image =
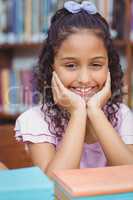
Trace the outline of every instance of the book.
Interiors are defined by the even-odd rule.
[[[22,0],[12,0],[8,1],[0,0],[0,12],[1,16],[0,23],[0,43],[15,43],[32,42],[37,43],[42,41],[45,36],[46,31],[47,32],[51,17],[55,11],[55,7],[57,6],[57,0],[37,0],[39,1],[33,0],[26,0],[28,1]]]
[[[125,28],[125,21],[126,23],[125,19],[126,13],[125,14],[126,2],[123,0],[120,1],[122,2],[118,1],[114,1],[113,4],[113,13],[112,13],[113,15],[111,28],[116,31],[116,38],[119,39],[124,39],[126,35],[125,34],[124,30]]]
[[[133,71],[132,69],[131,82],[131,92],[132,90],[131,99],[131,108],[133,112]]]
[[[1,71],[1,90],[2,98],[2,102],[3,106],[2,104],[4,112],[7,113],[9,112],[9,95],[8,97],[9,91],[9,78],[10,80],[9,75],[9,69],[5,68],[4,67]]]
[[[133,165],[126,165],[124,166],[106,167],[102,168],[76,169],[65,170],[55,171],[54,170],[53,175],[55,182],[55,194],[57,199],[60,200],[93,200],[105,200],[109,199],[114,200],[118,199],[125,200],[132,200],[133,198]]]
[[[130,28],[131,26],[130,35],[130,40],[133,41],[133,1],[131,1],[131,17]]]
[[[1,170],[0,173],[0,199],[3,200],[40,200],[44,199],[49,200],[54,200],[54,183],[37,167],[28,167],[30,168],[25,168],[9,170]]]
[[[25,20],[24,25],[25,39],[28,41],[30,41],[31,36],[32,32],[32,25],[31,27],[32,23],[32,1],[31,0],[27,0],[26,2],[25,9],[25,15],[24,22]]]
[[[41,4],[40,6],[40,0],[39,1],[33,0],[32,1],[32,33],[34,38],[36,34],[37,36],[40,32],[40,18],[42,17],[42,13],[40,13],[40,8]]]
[[[31,80],[32,76],[32,72],[29,68],[29,71],[28,69],[26,70],[21,70],[20,73],[21,79],[22,93],[23,101],[24,105],[28,108],[28,106],[32,106],[32,85]]]
[[[7,22],[6,9],[6,1],[2,0],[0,0],[0,17],[1,15],[0,20],[0,32],[5,31],[6,31],[7,27]]]

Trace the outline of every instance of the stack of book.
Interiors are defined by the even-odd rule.
[[[133,200],[133,165],[127,166],[129,165],[125,166],[121,166],[111,167],[101,168],[79,169],[66,170],[58,171],[54,172],[55,188],[55,190],[56,200]]]

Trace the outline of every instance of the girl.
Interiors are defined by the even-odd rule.
[[[20,115],[16,122],[16,138],[22,140],[28,144],[29,150],[34,164],[40,167],[48,176],[52,177],[52,171],[56,169],[70,169],[75,168],[111,166],[129,164],[133,164],[133,115],[127,106],[122,103],[122,73],[119,61],[119,57],[114,48],[111,39],[108,25],[104,18],[98,13],[95,6],[88,1],[84,1],[80,4],[72,1],[69,1],[64,4],[64,8],[58,10],[51,20],[51,25],[41,53],[35,73],[37,81],[38,91],[42,93],[43,97],[42,105],[39,105],[32,108]]]

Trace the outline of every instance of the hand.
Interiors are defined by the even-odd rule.
[[[57,72],[53,72],[52,83],[52,90],[53,94],[54,102],[68,110],[68,112],[72,113],[73,111],[77,110],[77,109],[81,111],[83,109],[86,113],[86,107],[84,99],[83,99],[78,95],[68,89],[64,86],[56,73]]]
[[[97,109],[101,108],[100,109],[106,104],[108,100],[111,96],[111,83],[110,72],[108,72],[107,79],[103,88],[101,89],[103,90],[101,90],[95,94],[90,98],[89,99],[87,103],[87,113],[89,113],[89,109],[90,110],[94,108]]]

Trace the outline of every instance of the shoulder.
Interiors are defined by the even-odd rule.
[[[123,122],[125,122],[123,121],[128,122],[128,124],[132,122],[133,124],[133,111],[125,104],[121,103],[120,105],[119,114],[120,118],[121,116],[121,121]]]
[[[24,129],[26,132],[30,130],[28,129],[27,129],[29,126],[31,132],[32,130],[33,132],[37,130],[38,131],[39,129],[42,130],[42,125],[43,127],[45,123],[46,126],[46,124],[44,120],[44,114],[41,110],[41,106],[36,106],[34,107],[33,107],[24,112],[18,117],[16,121],[16,125],[19,124],[20,128]],[[26,128],[26,131],[25,129]]]
[[[40,121],[43,117],[44,114],[41,109],[41,105],[37,105],[39,106],[35,106],[30,108],[21,114],[20,115],[17,119],[17,121],[25,122],[25,123],[30,120],[31,121],[36,121],[34,120]]]
[[[126,104],[122,103],[120,105],[120,111],[123,113],[121,114],[125,114],[130,113],[132,116],[133,112],[132,111]]]
[[[120,104],[120,107],[119,114],[121,121],[120,119],[119,131],[120,135],[127,144],[133,144],[133,113],[131,109],[126,105],[124,104]]]
[[[17,140],[28,141],[36,143],[42,142],[47,141],[45,142],[50,142],[56,144],[56,137],[55,135],[50,133],[49,129],[49,125],[44,119],[44,113],[41,109],[42,105],[38,105],[38,106],[33,107],[24,112],[18,117],[16,121],[15,128],[16,135],[15,135]]]

